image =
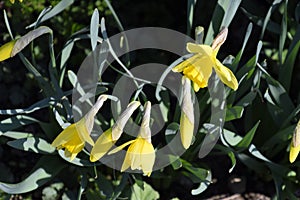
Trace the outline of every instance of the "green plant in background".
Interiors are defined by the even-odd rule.
[[[81,25],[75,26],[63,23],[52,29],[44,25],[48,20],[55,22],[63,19],[67,14],[61,11],[68,10],[77,13],[83,3],[61,0],[52,8],[47,8],[42,11],[35,22],[28,26],[33,29],[17,39],[13,37],[6,12],[3,17],[12,41],[0,47],[0,60],[8,59],[18,53],[19,58],[37,84],[42,98],[25,109],[0,109],[3,118],[0,124],[0,139],[4,155],[12,149],[24,151],[24,155],[33,155],[31,170],[23,170],[16,181],[1,175],[0,189],[6,194],[20,194],[27,193],[28,198],[35,198],[33,191],[39,191],[39,195],[46,199],[71,199],[83,197],[89,199],[115,199],[120,198],[139,199],[202,198],[207,189],[216,186],[212,182],[215,170],[210,159],[228,157],[231,163],[228,174],[233,173],[240,168],[245,168],[248,174],[254,173],[265,185],[274,184],[276,192],[272,193],[274,199],[297,199],[297,190],[299,186],[300,161],[295,161],[298,151],[297,132],[296,124],[299,120],[300,102],[296,73],[299,62],[300,32],[300,3],[284,0],[274,0],[266,13],[255,13],[250,2],[238,0],[219,0],[216,4],[203,45],[204,27],[198,27],[193,16],[199,11],[195,8],[200,2],[189,0],[187,6],[187,33],[191,35],[194,26],[196,30],[195,36],[197,44],[187,43],[188,52],[195,53],[192,57],[180,58],[183,62],[178,65],[174,62],[169,67],[177,72],[181,72],[192,80],[196,98],[200,99],[201,121],[195,135],[189,134],[195,126],[193,116],[196,109],[191,101],[194,97],[190,96],[191,86],[187,79],[183,79],[183,95],[180,109],[177,104],[172,108],[173,97],[168,92],[159,90],[161,99],[156,99],[166,111],[165,119],[168,123],[160,135],[151,139],[150,126],[150,101],[142,85],[133,100],[138,100],[137,105],[130,104],[114,123],[112,117],[107,110],[97,113],[105,98],[115,99],[108,94],[114,86],[114,78],[106,82],[99,77],[100,83],[97,87],[96,93],[100,98],[87,114],[78,122],[74,121],[70,99],[72,92],[69,85],[77,88],[78,79],[70,64],[77,54],[74,50],[77,45],[86,52],[94,51],[99,41],[107,40],[106,30],[103,23],[99,24],[99,15],[90,5],[89,14],[93,13],[88,30]],[[224,129],[219,129],[210,122],[211,113],[210,109],[215,103],[210,96],[213,91],[201,88],[206,86],[214,69],[224,83],[236,91],[226,88],[226,111]],[[231,56],[229,50],[222,48],[218,54],[226,58],[222,62],[216,58],[219,48],[225,41],[228,27],[229,35],[233,32],[230,28],[239,10],[252,21],[245,32],[244,40],[236,56]],[[171,165],[152,172],[154,152],[161,146],[170,142],[180,129],[183,146],[187,151],[181,156],[169,156]],[[149,177],[115,171],[96,161],[106,154],[113,154],[129,145],[121,170],[140,169]],[[199,152],[206,142],[205,136],[214,128],[218,133],[209,142],[217,140],[220,133],[220,140],[204,159],[199,159]],[[142,126],[140,131],[131,129],[138,134],[136,139],[121,136],[126,123],[133,119]],[[94,122],[106,130],[94,143],[89,138]],[[163,190],[168,190],[186,179],[191,187],[172,194],[165,194]],[[56,44],[62,49],[55,54],[54,43],[64,41],[54,37],[56,27],[61,34],[68,38],[64,45]],[[121,69],[111,64],[112,74],[118,77],[127,73],[125,64],[120,61]],[[125,30],[108,0],[105,5],[100,4],[102,9],[108,7],[121,31]],[[43,44],[37,53],[39,36],[48,33],[49,39],[47,45]],[[11,163],[0,164],[1,171],[15,172]],[[261,28],[259,38],[253,38],[253,24]],[[246,49],[255,42],[256,53],[249,55]],[[93,145],[91,153],[83,149],[86,141]],[[31,48],[28,55],[21,52],[27,45]],[[147,102],[144,107],[137,109],[140,103]],[[85,44],[85,40],[91,43],[92,49]],[[197,65],[207,66],[209,69],[204,70]],[[99,25],[103,38],[98,36]],[[149,160],[144,160],[144,155],[149,155]],[[119,147],[110,150],[115,143]],[[224,173],[228,170],[217,168]],[[70,138],[68,132],[76,136]],[[254,42],[248,43],[251,36]],[[217,35],[224,26],[222,34]],[[24,1],[23,6],[30,1]],[[289,150],[291,156],[289,164]],[[42,48],[47,46],[48,51]]]

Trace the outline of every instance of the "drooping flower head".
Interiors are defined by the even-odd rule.
[[[221,46],[225,41],[227,37],[228,29],[224,28],[218,35],[213,42],[212,46],[206,45],[201,44],[187,43],[187,51],[194,54],[194,55],[173,68],[172,70],[175,72],[183,72],[184,76],[188,78],[193,81],[193,87],[196,92],[201,88],[207,87],[209,79],[212,73],[213,68],[217,74],[222,82],[234,90],[238,89],[238,84],[237,80],[232,71],[223,65],[216,57],[219,50]]]
[[[118,147],[109,152],[109,154],[112,154],[117,152],[129,145],[130,145],[127,150],[121,169],[121,173],[122,172],[126,170],[130,167],[133,170],[142,170],[145,175],[150,176],[152,172],[153,167],[155,160],[155,151],[151,141],[150,118],[151,107],[151,103],[149,101],[145,103],[144,109],[145,109],[143,118],[140,130],[139,131],[137,138],[134,140],[129,141]]]
[[[300,151],[300,120],[299,120],[295,129],[293,135],[290,147],[289,161],[292,163],[295,161]]]
[[[90,110],[82,119],[77,122],[72,124],[62,131],[55,139],[52,143],[52,146],[56,147],[58,149],[65,149],[65,155],[66,157],[70,157],[70,160],[73,160],[77,155],[84,147],[86,142],[93,146],[94,145],[94,141],[93,140],[90,136],[90,134],[93,128],[94,122],[94,117],[107,99],[107,95],[100,95],[95,104]]]
[[[140,102],[136,101],[134,101],[129,104],[125,110],[118,118],[115,124],[110,128],[100,135],[91,151],[90,158],[90,162],[94,162],[102,158],[111,148],[120,137],[127,122],[135,110],[140,106]]]
[[[180,128],[180,134],[182,143],[184,148],[188,149],[191,144],[193,136],[194,126],[194,111],[191,93],[191,84],[189,79],[185,77],[182,77],[183,94],[183,98],[181,106]]]

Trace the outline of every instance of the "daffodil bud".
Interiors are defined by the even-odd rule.
[[[299,120],[295,129],[293,135],[290,147],[290,150],[289,159],[292,164],[296,159],[299,153],[300,149],[300,120]]]
[[[191,84],[189,79],[185,77],[182,78],[183,92],[183,99],[181,107],[182,111],[181,113],[180,124],[180,134],[182,143],[184,148],[188,149],[191,144],[193,136],[194,128],[194,112],[192,99],[191,94]]]
[[[113,125],[112,130],[112,139],[115,141],[119,139],[127,122],[135,110],[140,106],[140,102],[136,101],[134,101],[130,103],[125,110],[118,118],[115,124]]]
[[[151,106],[151,102],[149,101],[147,101],[144,106],[144,112],[143,119],[141,125],[141,127],[139,133],[140,136],[145,139],[150,143],[151,143],[151,137],[150,120]]]

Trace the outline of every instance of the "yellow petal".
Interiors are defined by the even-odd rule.
[[[75,124],[72,124],[69,126],[60,133],[55,139],[52,143],[51,145],[54,147],[57,147],[62,145],[63,144],[64,144],[72,139],[77,133]]]
[[[291,144],[289,158],[290,163],[293,163],[296,159],[299,153],[300,149],[300,145],[299,145],[296,147],[295,148],[291,142]]]
[[[198,55],[195,55],[185,60],[179,64],[175,66],[172,70],[174,72],[182,72],[184,68],[188,66],[189,65],[193,64],[198,58]]]
[[[145,142],[143,148],[143,152],[141,156],[141,166],[143,171],[145,175],[150,176],[154,165],[155,159],[155,151],[152,144],[146,141]]]
[[[14,0],[10,0],[11,3],[14,3]]]
[[[1,61],[5,60],[11,57],[11,54],[14,46],[16,42],[16,40],[13,40],[9,42],[0,47],[0,61]]]
[[[112,135],[111,128],[110,128],[101,135],[100,136],[97,140],[90,154],[90,161],[93,162],[94,162],[102,158],[111,148],[114,144],[115,143],[112,139]]]
[[[201,88],[207,87],[208,81],[211,75],[212,71],[213,63],[210,57],[205,56],[201,56],[197,55],[197,59],[192,63],[191,64],[186,66],[183,71],[183,74],[192,81],[193,81],[193,85],[194,89],[196,92]]]
[[[108,155],[110,155],[118,152],[130,144],[136,141],[134,140],[130,140],[132,141],[129,141],[125,143],[120,146],[119,146],[114,149],[112,149],[109,153],[108,151]]]
[[[234,90],[237,90],[238,86],[238,82],[235,76],[232,72],[231,70],[226,67],[218,60],[216,60],[216,66],[214,68],[217,74],[223,83]]]
[[[209,56],[213,55],[213,51],[212,47],[211,47],[208,45],[199,44],[191,43],[187,43],[187,51],[191,53],[195,53],[200,55],[201,56],[206,56],[211,57]]]
[[[91,145],[94,146],[94,142],[92,138],[91,139],[90,134],[87,129],[86,124],[86,120],[84,116],[82,119],[75,123],[77,132],[78,132],[79,136],[80,137],[82,141],[87,142]]]

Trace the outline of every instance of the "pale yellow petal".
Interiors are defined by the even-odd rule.
[[[77,135],[77,132],[75,124],[72,124],[69,126],[60,133],[55,139],[52,143],[51,145],[54,147],[57,147],[62,145],[63,144],[64,144],[73,138],[76,133]]]
[[[293,163],[296,159],[299,153],[300,149],[300,145],[299,145],[296,147],[293,146],[291,142],[290,152],[289,155],[289,159],[290,163]]]
[[[234,90],[237,90],[238,86],[238,82],[235,76],[231,70],[223,65],[219,60],[216,60],[216,66],[214,68],[217,74],[223,83]]]
[[[155,159],[155,151],[152,144],[146,141],[145,142],[143,148],[143,152],[141,156],[141,167],[145,175],[150,176],[154,165]]]
[[[213,55],[213,51],[212,47],[211,47],[208,45],[199,44],[191,43],[187,43],[187,51],[191,53],[195,53],[201,56],[206,56],[211,57],[209,56]]]
[[[102,158],[111,148],[114,144],[115,143],[112,139],[111,128],[100,135],[91,151],[90,156],[90,161],[93,162],[94,162]]]
[[[198,59],[192,64],[187,66],[183,71],[183,74],[193,82],[193,85],[194,89],[196,92],[201,88],[207,87],[208,81],[211,75],[212,71],[213,64],[212,60],[208,57],[201,56],[197,56]]]
[[[14,39],[13,41],[11,41],[5,44],[0,47],[0,61],[6,60],[7,59],[11,57],[11,54],[14,46],[16,42]]]
[[[189,120],[185,113],[183,113],[181,114],[180,123],[180,134],[182,143],[184,148],[187,149],[188,149],[191,144],[193,136],[194,127],[194,123]]]
[[[90,135],[90,134],[87,129],[86,124],[86,120],[84,116],[82,119],[75,123],[77,131],[81,140],[88,143],[93,146],[94,146],[94,142]]]
[[[132,141],[129,141],[125,143],[120,146],[117,147],[113,149],[109,152],[108,151],[108,155],[110,155],[118,152],[130,144],[136,141],[134,140],[130,140]]]
[[[127,152],[124,159],[121,169],[121,172],[123,172],[129,168],[131,164],[131,155]]]
[[[182,72],[184,68],[190,65],[191,65],[196,62],[197,58],[198,60],[198,55],[195,55],[185,60],[179,64],[175,66],[172,70],[174,72]]]
[[[14,0],[10,0],[11,3],[14,3]]]

